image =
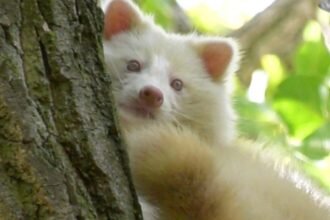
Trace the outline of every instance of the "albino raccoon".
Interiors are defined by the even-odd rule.
[[[113,76],[114,94],[119,114],[120,123],[128,143],[131,170],[138,193],[143,200],[142,204],[144,219],[179,220],[323,220],[330,219],[329,200],[306,180],[284,166],[276,166],[258,154],[248,151],[247,142],[239,143],[235,136],[235,115],[232,109],[226,81],[237,68],[239,59],[237,45],[233,39],[192,35],[180,35],[167,33],[153,23],[152,19],[146,16],[131,2],[124,0],[113,0],[107,8],[105,13],[104,42],[105,60],[108,69]]]

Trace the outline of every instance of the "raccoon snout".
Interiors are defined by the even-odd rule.
[[[159,108],[163,103],[164,99],[163,94],[160,89],[157,88],[153,86],[146,86],[142,88],[139,93],[139,98],[141,102],[145,105],[150,108]]]

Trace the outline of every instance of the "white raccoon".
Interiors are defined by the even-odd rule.
[[[113,77],[114,94],[119,114],[120,123],[128,143],[131,170],[138,193],[143,199],[143,214],[146,220],[256,220],[260,219],[273,220],[330,220],[329,200],[300,175],[284,166],[275,167],[274,163],[257,153],[246,150],[251,143],[237,141],[235,134],[235,115],[232,109],[226,81],[237,68],[239,59],[237,46],[234,40],[220,37],[209,37],[193,35],[180,35],[167,33],[153,23],[152,19],[142,14],[134,4],[125,0],[112,0],[105,11],[104,48],[106,65]]]

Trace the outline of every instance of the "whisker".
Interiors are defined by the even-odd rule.
[[[175,114],[183,118],[192,122],[205,125],[206,124],[210,124],[210,122],[203,122],[195,118],[188,116],[188,115],[181,112],[177,110],[173,109],[168,109],[164,108],[163,110],[167,113],[171,115],[175,115]],[[178,119],[176,119],[178,123]],[[173,118],[175,118],[174,116]]]

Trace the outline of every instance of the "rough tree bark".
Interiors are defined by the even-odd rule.
[[[102,23],[102,11],[96,7],[96,0],[65,0],[61,1],[43,0],[0,0],[0,219],[8,220],[23,219],[119,219],[141,219],[139,207],[129,174],[126,154],[113,112],[113,102],[110,90],[110,80],[104,69],[101,39]]]

